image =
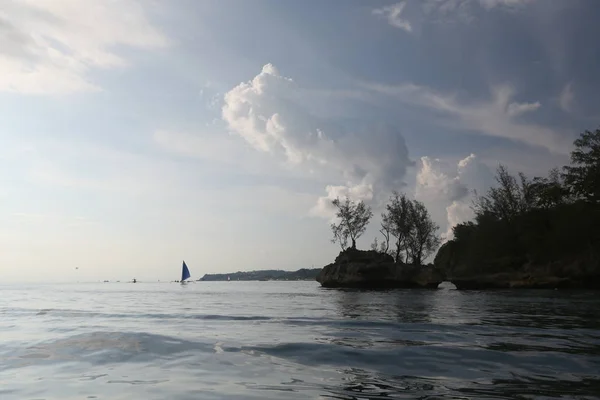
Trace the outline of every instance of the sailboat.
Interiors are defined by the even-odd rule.
[[[181,284],[187,283],[184,281],[189,278],[191,276],[188,268],[184,260],[182,266],[182,271]]]

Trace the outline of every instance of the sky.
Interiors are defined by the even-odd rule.
[[[600,4],[595,0],[423,0],[390,1],[158,0],[4,0],[0,6],[0,283],[22,281],[175,280],[185,259],[194,280],[207,273],[320,267],[332,261],[340,249],[330,241],[331,200],[338,196],[368,202],[376,215],[358,245],[366,249],[377,235],[380,214],[393,189],[425,202],[443,238],[451,237],[451,226],[472,218],[470,193],[490,187],[498,163],[531,176],[543,176],[551,168],[567,164],[574,139],[585,130],[600,127],[600,44]]]

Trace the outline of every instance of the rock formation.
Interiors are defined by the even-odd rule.
[[[365,288],[369,289],[392,288],[437,288],[440,283],[445,280],[443,274],[433,266],[417,266],[395,263],[392,256],[371,250],[365,251],[349,248],[339,254],[333,263],[324,267],[315,279],[324,287],[331,288]]]

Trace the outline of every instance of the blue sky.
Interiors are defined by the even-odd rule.
[[[339,250],[329,242],[330,199],[340,195],[368,201],[377,214],[392,190],[401,190],[425,202],[444,235],[455,224],[470,218],[468,190],[488,188],[498,162],[531,175],[543,175],[549,168],[567,163],[572,141],[582,131],[600,126],[597,89],[600,85],[599,6],[595,0],[436,0],[320,2],[260,1],[130,0],[82,2],[75,0],[7,0],[0,11],[0,282],[22,280],[60,281],[113,279],[169,280],[177,278],[183,258],[196,279],[205,273],[270,268],[294,269],[325,265]],[[377,220],[358,245],[366,248],[375,236]]]

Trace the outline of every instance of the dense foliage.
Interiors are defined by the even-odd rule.
[[[557,262],[568,263],[574,260],[583,260],[587,269],[597,270],[600,265],[600,184],[600,129],[593,132],[586,131],[574,142],[575,148],[571,155],[571,165],[564,167],[562,173],[557,169],[551,170],[547,177],[528,178],[521,173],[515,178],[503,165],[498,168],[496,176],[496,186],[488,190],[486,194],[475,197],[473,209],[476,215],[475,220],[454,226],[454,239],[441,246],[434,263],[451,273],[493,273],[519,269],[526,265],[546,265]]]
[[[384,239],[379,245],[376,238],[371,248],[386,253],[391,253],[397,263],[405,262],[418,265],[438,248],[440,241],[436,231],[440,228],[432,220],[429,213],[424,204],[415,199],[410,200],[404,194],[394,193],[386,207],[386,212],[382,214],[381,231]],[[395,249],[390,249],[390,242],[393,238]]]

